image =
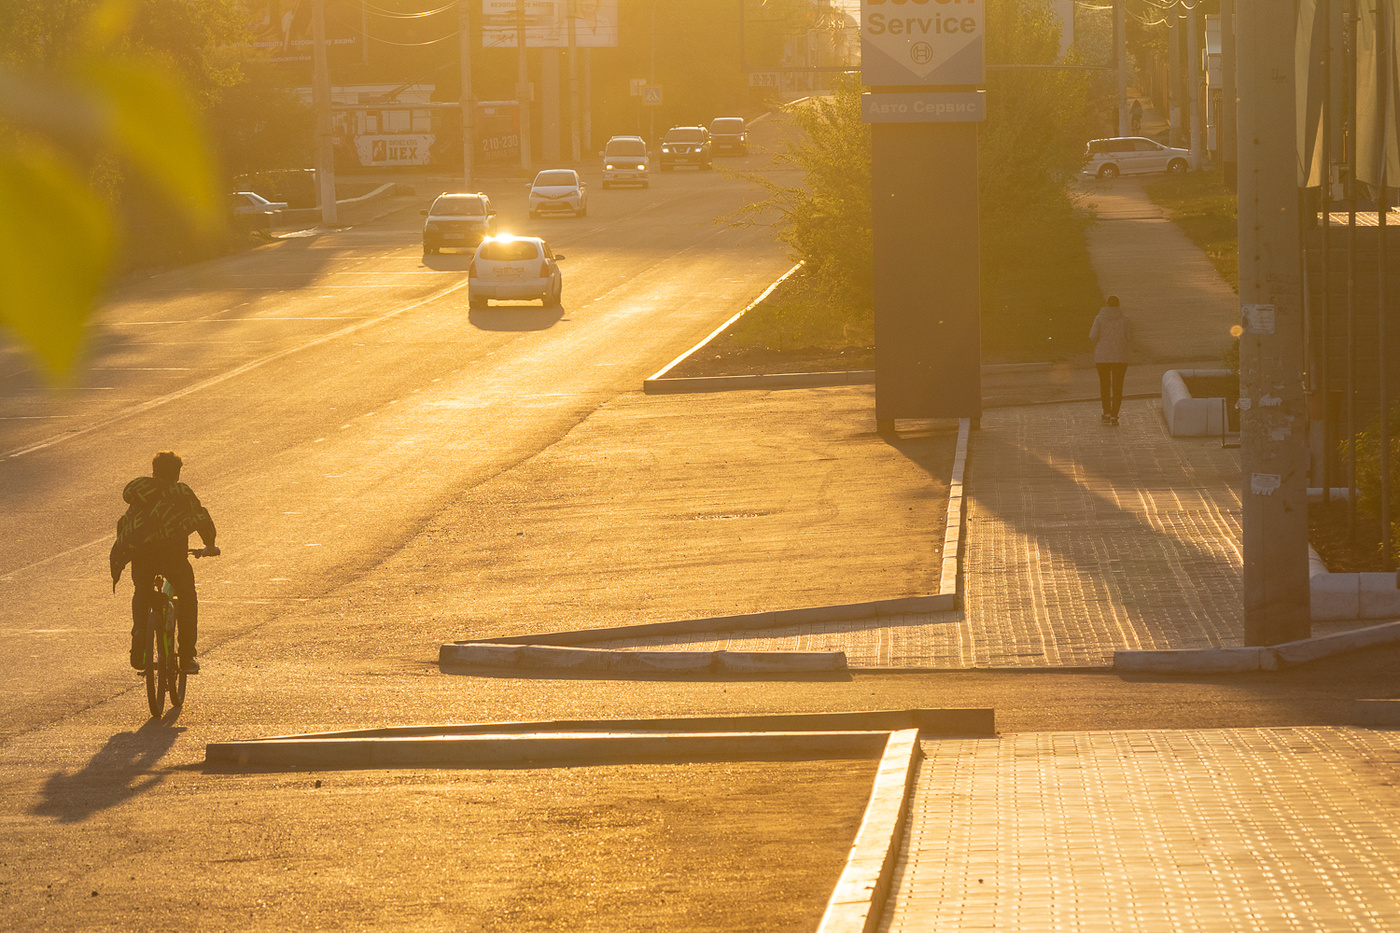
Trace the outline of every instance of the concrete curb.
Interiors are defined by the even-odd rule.
[[[1280,669],[1375,645],[1400,642],[1400,622],[1391,622],[1352,631],[1271,646],[1159,650],[1119,650],[1114,653],[1114,671],[1177,673],[1230,673]]]
[[[1353,722],[1358,725],[1388,727],[1400,727],[1400,700],[1392,699],[1365,699],[1353,701]]]
[[[693,733],[569,733],[432,735],[353,738],[288,739],[209,743],[206,747],[206,765],[310,770],[432,766],[493,767],[604,761],[689,762],[703,760],[776,760],[816,757],[868,757],[878,754],[889,734],[883,731],[835,732]]]
[[[817,373],[803,373],[652,379],[644,381],[643,388],[644,394],[672,394],[767,389],[806,388],[875,384],[874,370],[855,370]]]
[[[962,556],[966,530],[966,516],[964,492],[964,479],[970,431],[970,419],[960,419],[958,437],[950,483],[941,566],[939,596],[952,596],[956,605],[960,605],[959,597]]]
[[[867,933],[878,929],[884,902],[888,896],[902,836],[918,762],[922,756],[917,730],[902,730],[890,734],[863,820],[845,867],[830,898],[819,927],[819,933]]]
[[[713,331],[708,336],[673,360],[643,382],[643,392],[649,394],[659,390],[655,385],[665,379],[667,373],[688,358],[705,347],[745,314],[762,303],[780,285],[802,267],[803,263],[799,262],[791,268],[763,291],[760,296]]]
[[[729,616],[582,630],[465,640],[457,644],[496,644],[576,646],[604,640],[661,637],[670,635],[765,629],[810,623],[857,620],[879,617],[951,611],[957,607],[955,595],[941,593],[936,595],[899,598],[833,606],[813,607]]]
[[[845,652],[737,652],[723,651],[610,650],[535,644],[498,644],[458,642],[440,646],[439,667],[462,667],[504,669],[558,669],[620,673],[756,673],[827,672],[847,669]]]
[[[913,728],[930,735],[995,736],[995,712],[989,708],[912,708],[901,710],[879,710],[826,713],[811,713],[603,720],[559,720],[420,725],[286,735],[266,738],[260,741],[402,737],[455,735],[587,732],[715,732],[896,731]]]

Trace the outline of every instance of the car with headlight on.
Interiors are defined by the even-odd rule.
[[[580,217],[587,216],[587,186],[574,169],[550,169],[540,171],[529,185],[528,208],[530,217],[535,218],[547,213],[560,213],[567,212]]]
[[[429,209],[420,212],[426,217],[422,234],[424,256],[434,254],[445,248],[474,249],[486,237],[496,233],[496,212],[486,194],[477,193],[443,193],[436,198]]]
[[[708,126],[713,152],[732,152],[739,155],[747,154],[747,136],[745,120],[740,117],[716,117]]]
[[[649,159],[645,141],[639,136],[614,136],[609,139],[601,155],[603,159],[603,174],[602,185],[604,189],[617,184],[637,184],[644,188],[649,187]]]
[[[702,126],[677,126],[669,129],[663,137],[660,156],[660,171],[669,171],[679,165],[693,165],[702,170],[712,169],[711,141],[709,131]]]
[[[1101,178],[1113,178],[1119,175],[1165,172],[1184,175],[1190,168],[1190,151],[1183,148],[1169,147],[1145,137],[1117,137],[1091,140],[1086,146],[1084,166],[1080,173]]]
[[[490,300],[540,300],[545,307],[558,307],[562,301],[562,277],[558,264],[565,256],[553,252],[547,243],[539,237],[502,235],[485,238],[477,248],[468,268],[468,303],[471,310],[486,308]]]

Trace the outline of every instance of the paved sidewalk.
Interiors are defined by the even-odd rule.
[[[925,740],[902,852],[880,926],[883,931],[1171,931],[1400,930],[1400,733],[1342,727],[1179,731],[1029,733],[974,740]]]

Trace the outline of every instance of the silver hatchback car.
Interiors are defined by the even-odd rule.
[[[490,300],[541,300],[545,307],[558,307],[562,301],[562,276],[557,262],[565,257],[553,252],[547,243],[539,237],[523,237],[504,234],[484,239],[477,248],[468,268],[468,304],[471,309],[485,308]]]

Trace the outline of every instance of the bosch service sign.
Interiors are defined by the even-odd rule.
[[[862,83],[868,87],[935,85],[978,85],[984,82],[984,0],[862,0]]]

